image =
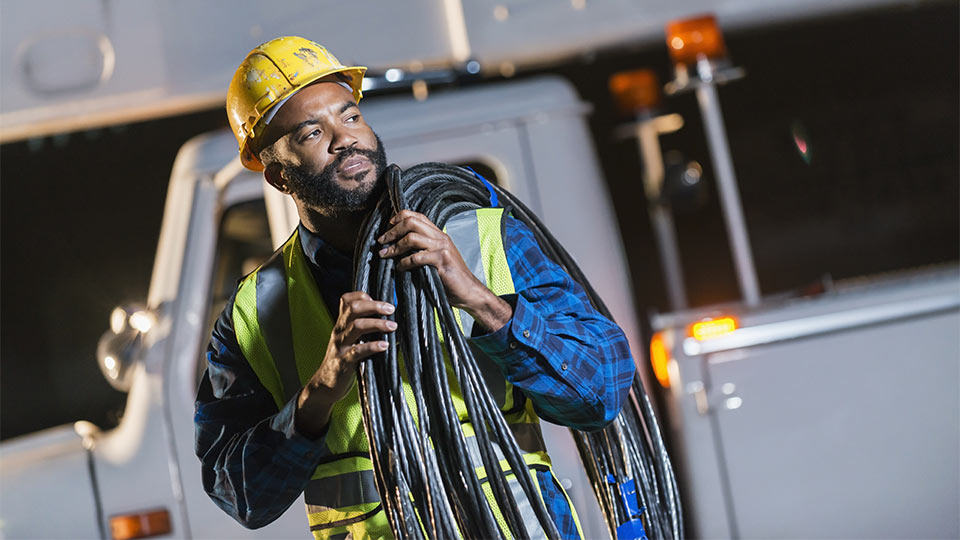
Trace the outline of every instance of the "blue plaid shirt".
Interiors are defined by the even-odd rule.
[[[624,335],[617,325],[595,312],[582,288],[543,254],[529,228],[511,217],[505,221],[506,253],[517,294],[505,298],[515,310],[510,321],[498,331],[479,336],[475,330],[471,341],[499,364],[506,379],[531,399],[538,414],[548,421],[582,430],[601,429],[617,415],[632,383],[635,367]],[[206,354],[207,370],[199,387],[195,413],[196,451],[201,460],[204,488],[215,502],[238,521],[250,528],[262,527],[279,517],[301,494],[322,456],[321,442],[305,438],[294,429],[295,398],[278,411],[272,396],[262,385],[239,349],[232,324],[233,299],[229,300],[217,322]],[[326,305],[339,306],[339,297],[351,289],[351,259],[330,247],[301,225],[300,237]],[[579,538],[568,500],[549,471],[538,471],[537,477],[547,505],[563,538]]]

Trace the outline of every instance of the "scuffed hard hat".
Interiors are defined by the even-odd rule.
[[[366,67],[358,66],[345,66],[324,47],[310,40],[295,36],[286,36],[271,40],[250,51],[235,73],[227,93],[226,106],[230,126],[237,140],[242,164],[250,170],[260,171],[264,168],[256,153],[256,139],[262,136],[263,129],[282,104],[299,90],[324,77],[338,73],[342,74],[358,102],[362,97],[361,86]]]

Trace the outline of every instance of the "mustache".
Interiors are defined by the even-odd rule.
[[[348,147],[348,148],[339,153],[333,162],[328,166],[329,170],[338,170],[343,163],[348,159],[356,155],[360,155],[369,159],[372,163],[376,163],[377,154],[378,154],[376,150],[369,150],[352,147]]]

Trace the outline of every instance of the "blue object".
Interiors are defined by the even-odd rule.
[[[608,483],[617,485],[621,502],[626,513],[631,519],[617,527],[616,534],[617,540],[647,540],[642,521],[640,517],[645,510],[645,507],[640,506],[637,494],[636,484],[635,480],[631,478],[619,484],[613,474],[608,474],[606,479]]]
[[[617,527],[616,534],[617,540],[647,540],[647,538],[642,522],[638,517],[622,524]]]
[[[630,479],[619,485],[621,498],[627,513],[632,517],[639,517],[643,510],[639,505],[635,481],[634,479]]]
[[[468,170],[477,178],[482,181],[482,182],[488,191],[490,195],[490,204],[493,208],[499,206],[498,197],[491,183],[481,175],[474,170],[468,166],[463,167]]]

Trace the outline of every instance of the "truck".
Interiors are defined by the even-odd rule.
[[[661,40],[664,23],[678,17],[712,10],[725,28],[747,29],[845,12],[880,9],[905,2],[806,2],[786,7],[772,0],[741,3],[694,0],[638,8],[613,2],[479,2],[420,1],[384,16],[380,5],[324,6],[327,15],[368,17],[373,37],[359,48],[346,32],[327,25],[326,46],[375,63],[361,110],[383,140],[389,160],[403,167],[431,160],[469,166],[524,200],[577,260],[626,333],[645,385],[656,402],[680,478],[688,531],[694,537],[957,537],[958,389],[960,293],[955,265],[828,283],[820,294],[760,294],[748,300],[642,311],[633,293],[624,239],[631,233],[618,225],[590,113],[599,103],[585,100],[565,78],[548,73],[585,54],[642,46]],[[128,394],[120,424],[106,430],[84,420],[0,442],[0,538],[303,538],[307,533],[301,500],[271,525],[255,530],[242,529],[204,494],[193,444],[193,402],[212,323],[239,280],[284,241],[298,221],[292,204],[239,162],[233,134],[221,129],[191,138],[179,151],[171,173],[150,288],[145,300],[115,308],[96,359],[107,380]],[[91,23],[95,30],[45,34],[20,48],[28,85],[39,95],[70,95],[66,91],[93,87],[99,95],[64,99],[76,107],[36,105],[37,96],[5,90],[18,110],[2,111],[3,141],[87,127],[98,121],[129,121],[220,104],[238,55],[278,32],[312,35],[310,21],[290,22],[290,16],[313,8],[309,2],[289,2],[278,8],[287,19],[251,2],[228,16],[213,3],[144,3],[160,16],[155,22],[131,4],[63,3],[60,15],[110,11]],[[609,536],[568,430],[545,423],[543,432],[558,475],[577,507],[587,539]],[[140,38],[151,44],[142,54],[154,63],[187,56],[186,43],[223,18],[248,31],[222,36],[224,45],[166,72],[169,80],[122,55]],[[45,51],[59,42],[84,58],[65,74],[44,68]],[[545,72],[511,81],[518,69]],[[410,25],[399,41],[395,25]]]

